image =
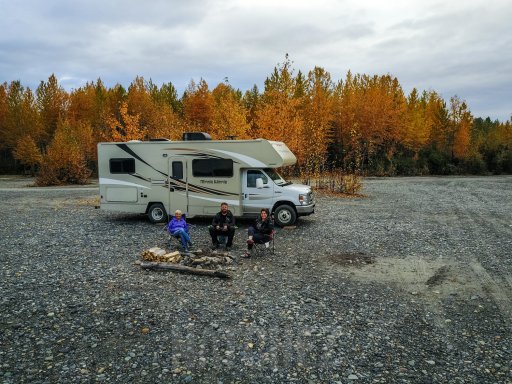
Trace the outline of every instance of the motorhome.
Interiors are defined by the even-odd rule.
[[[267,208],[273,213],[276,224],[282,226],[293,225],[298,217],[314,213],[315,201],[310,186],[288,183],[275,169],[295,164],[296,157],[283,142],[262,139],[246,140],[212,140],[207,133],[184,133],[182,142],[163,139],[148,141],[106,142],[98,143],[98,162],[100,197],[100,208],[105,210],[147,214],[151,223],[165,222],[170,214],[179,208],[189,218],[196,216],[214,216],[219,210],[221,202],[227,202],[236,217],[251,218],[257,216],[262,208]]]

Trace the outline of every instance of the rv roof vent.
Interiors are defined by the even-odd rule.
[[[183,133],[183,141],[200,140],[211,140],[211,136],[207,133],[203,132],[187,132]]]
[[[150,138],[149,141],[170,141],[169,139],[165,138]]]

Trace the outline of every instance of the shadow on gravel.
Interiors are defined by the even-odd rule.
[[[338,265],[348,266],[361,267],[366,265],[375,263],[375,257],[370,255],[365,254],[361,252],[355,253],[344,253],[331,255],[327,258],[331,262]]]

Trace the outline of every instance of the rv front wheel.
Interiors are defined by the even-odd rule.
[[[148,211],[148,215],[149,219],[152,223],[159,223],[166,222],[167,220],[167,214],[164,207],[161,203],[155,203],[150,206]]]
[[[296,215],[295,211],[291,206],[287,205],[280,205],[274,212],[274,218],[276,223],[280,226],[285,226],[292,225],[296,220]]]

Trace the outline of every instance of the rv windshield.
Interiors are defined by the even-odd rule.
[[[278,172],[271,168],[265,168],[264,171],[275,183],[276,184],[282,186],[291,184],[291,182],[287,182]]]

